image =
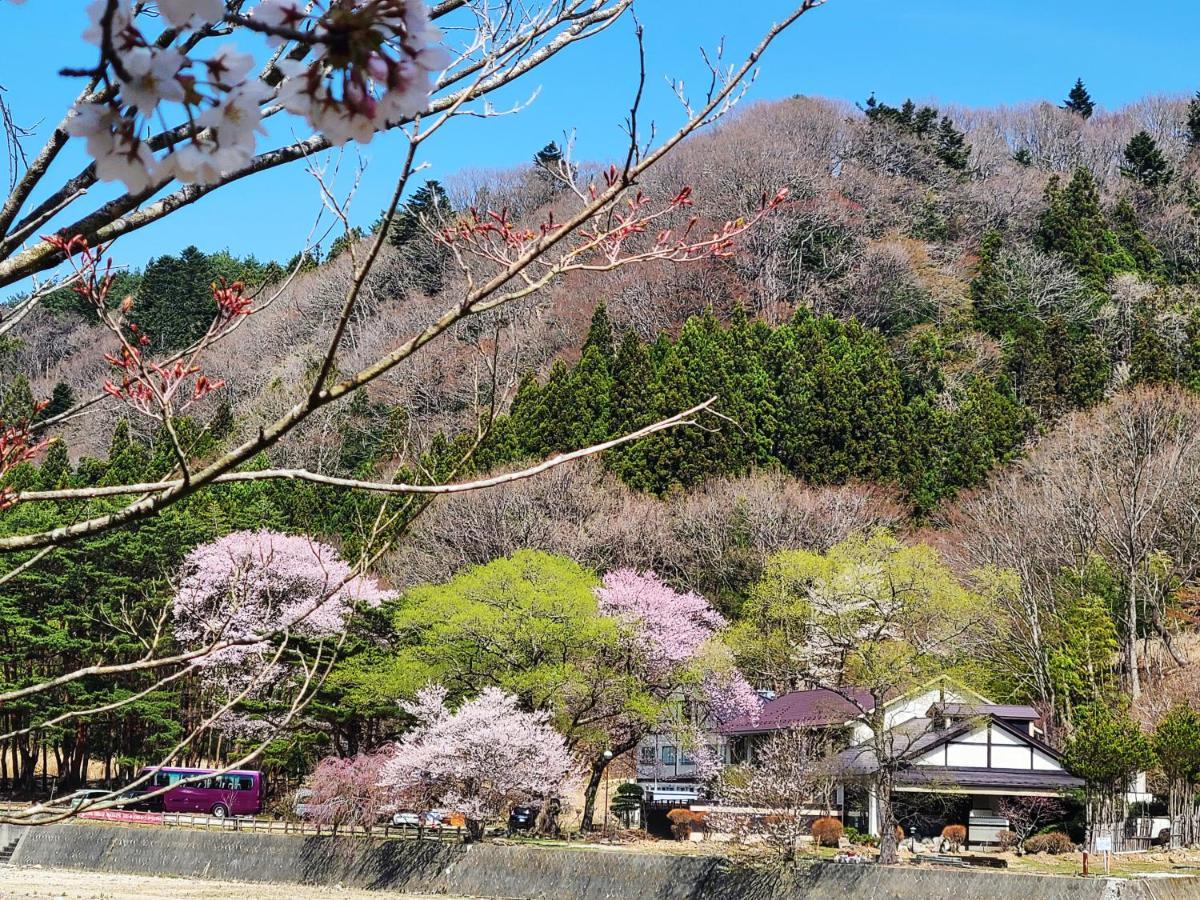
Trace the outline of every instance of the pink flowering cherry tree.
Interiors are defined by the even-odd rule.
[[[576,769],[564,738],[550,725],[548,712],[525,712],[515,697],[496,688],[487,688],[452,711],[445,706],[447,691],[434,684],[423,689],[414,702],[403,707],[418,720],[417,727],[403,737],[384,766],[380,781],[403,804],[424,813],[436,808],[464,816],[469,840],[480,840],[488,823],[506,815],[511,806],[532,803],[545,805],[560,802]]]
[[[333,548],[308,537],[265,530],[236,532],[194,549],[185,559],[174,603],[174,626],[176,641],[193,651],[192,666],[200,671],[209,691],[224,703],[264,697],[294,674],[299,663],[303,677],[301,694],[329,661],[356,605],[376,607],[394,595],[368,576],[356,573]],[[225,713],[225,725],[265,738],[275,722],[244,720],[235,713]],[[289,642],[317,643],[310,653],[287,654]]]
[[[714,776],[721,765],[704,740],[703,729],[745,715],[756,715],[762,701],[734,664],[719,636],[728,623],[706,598],[693,592],[678,592],[652,572],[640,573],[627,568],[609,572],[596,592],[599,612],[616,620],[622,625],[626,667],[642,682],[644,692],[656,700],[652,717],[625,715],[613,733],[613,757],[632,750],[651,730],[671,730],[694,758],[701,776]],[[582,827],[590,829],[594,815],[595,797],[610,759],[599,753],[590,760]],[[684,715],[687,708],[694,710],[691,716]]]
[[[382,772],[392,757],[390,749],[378,749],[347,758],[332,756],[325,758],[317,765],[310,780],[311,794],[307,800],[309,821],[337,830],[341,828],[356,828],[370,831],[397,808],[392,791],[382,782]]]

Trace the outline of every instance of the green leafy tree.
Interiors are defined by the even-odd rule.
[[[430,230],[436,233],[454,220],[454,209],[444,188],[438,181],[432,180],[419,187],[395,214],[388,233],[388,240],[391,245],[402,250],[416,286],[429,295],[437,294],[444,282],[444,271],[449,257],[447,248],[431,236]],[[378,222],[373,229],[374,232],[380,227]]]
[[[363,239],[364,233],[360,227],[355,226],[338,235],[331,243],[326,257],[326,261],[332,260]]]
[[[1074,113],[1086,120],[1093,116],[1095,105],[1081,78],[1079,78],[1069,93],[1067,100],[1063,104],[1062,108]]]
[[[74,392],[70,386],[63,382],[57,382],[54,387],[46,406],[38,418],[43,419],[48,419],[70,410],[75,404],[75,397]]]
[[[1090,832],[1089,843],[1093,848],[1097,828],[1123,818],[1125,795],[1137,774],[1150,768],[1154,762],[1154,752],[1149,739],[1127,712],[1108,703],[1101,702],[1080,706],[1074,714],[1074,730],[1066,744],[1063,756],[1065,768],[1085,781],[1085,801]]]
[[[1168,808],[1171,821],[1171,847],[1193,846],[1197,840],[1196,827],[1197,785],[1200,780],[1200,713],[1184,703],[1176,703],[1158,724],[1152,736],[1154,752],[1161,770],[1169,786]]]
[[[1149,189],[1156,189],[1168,184],[1174,175],[1171,166],[1153,138],[1147,131],[1143,130],[1133,136],[1123,152],[1124,162],[1120,170],[1124,176]]]
[[[151,340],[151,346],[157,351],[180,349],[199,339],[209,327],[217,311],[211,287],[217,273],[209,257],[191,245],[176,256],[167,255],[151,260],[142,277],[130,317]]]

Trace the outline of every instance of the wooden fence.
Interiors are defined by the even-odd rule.
[[[350,836],[398,839],[417,839],[448,842],[462,842],[466,831],[460,827],[419,828],[414,825],[381,825],[370,829],[360,826],[342,826],[337,828],[310,823],[245,817],[218,817],[178,813],[162,813],[162,825],[169,827],[182,827],[212,830],[273,834],[288,834],[302,836]]]

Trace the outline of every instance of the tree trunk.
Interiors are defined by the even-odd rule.
[[[1136,569],[1131,566],[1127,574],[1129,579],[1128,590],[1128,601],[1126,617],[1126,665],[1128,670],[1129,686],[1131,699],[1136,702],[1139,698],[1141,690],[1137,648],[1137,638],[1138,618],[1136,580],[1137,576]]]
[[[592,761],[584,793],[584,804],[581,817],[581,831],[594,831],[594,821],[596,797],[605,772],[610,761],[602,755],[597,757]]]
[[[890,865],[898,863],[898,842],[896,834],[896,822],[892,802],[892,772],[882,769],[876,779],[875,789],[876,793],[877,815],[880,825],[880,851],[879,864]]]

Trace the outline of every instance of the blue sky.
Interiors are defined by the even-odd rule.
[[[1192,0],[1074,0],[833,0],[803,18],[765,58],[752,98],[769,99],[804,94],[859,100],[874,92],[891,103],[909,96],[975,106],[1048,98],[1059,101],[1078,75],[1083,77],[1097,102],[1110,108],[1152,93],[1178,94],[1199,89],[1200,3]],[[464,167],[506,167],[526,161],[540,146],[569,130],[577,132],[577,157],[604,160],[621,149],[621,125],[632,93],[635,50],[629,21],[541,69],[523,90],[542,89],[532,107],[516,117],[490,121],[462,120],[429,148],[427,177],[445,179]],[[191,243],[210,251],[225,248],[263,258],[287,258],[306,236],[319,201],[315,184],[296,164],[216,193],[155,227],[121,239],[116,254],[132,267]],[[792,8],[794,0],[636,0],[646,30],[650,77],[645,111],[663,130],[679,123],[679,110],[663,79],[669,74],[699,85],[704,80],[696,49],[725,36],[731,60],[748,50],[769,23]],[[74,84],[55,75],[60,66],[87,63],[90,55],[77,37],[83,26],[85,0],[32,0],[24,5],[0,4],[0,81],[20,123],[51,127],[73,94]],[[401,140],[385,136],[342,157],[343,169],[354,169],[360,158],[369,165],[351,217],[368,225],[386,201],[403,149]],[[75,166],[83,157],[73,154],[67,158]]]

